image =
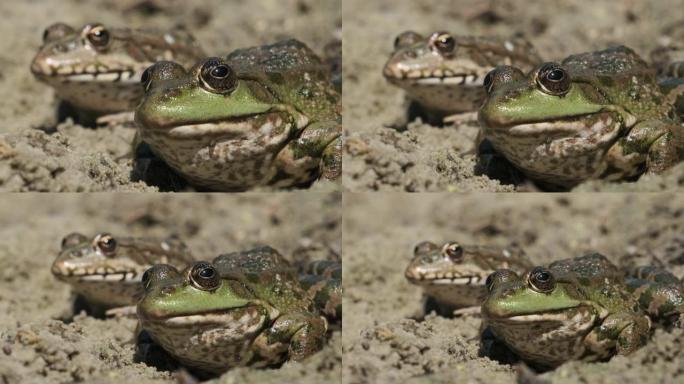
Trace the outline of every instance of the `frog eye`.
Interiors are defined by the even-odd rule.
[[[151,72],[153,68],[153,66],[151,66],[146,69],[145,70],[141,76],[141,86],[142,84],[144,90],[146,91],[150,88],[151,82]]]
[[[104,233],[106,234],[101,234],[97,235],[95,239],[95,243],[97,247],[105,256],[110,257],[116,255],[117,246],[117,242],[110,234]]]
[[[423,36],[413,31],[405,31],[398,35],[395,39],[394,44],[394,48],[396,49],[400,48],[407,47],[423,40]]]
[[[514,271],[507,269],[499,269],[490,274],[485,281],[485,285],[488,291],[490,292],[498,285],[518,278],[518,275]]]
[[[459,243],[455,242],[448,242],[444,247],[444,252],[447,257],[453,262],[461,262],[463,257],[463,248]]]
[[[431,36],[430,41],[431,45],[437,49],[441,54],[445,55],[449,55],[453,53],[456,47],[456,43],[454,38],[449,34],[445,32],[437,32]]]
[[[141,279],[143,286],[146,290],[149,289],[151,281],[151,269],[153,268],[148,268],[143,274]]]
[[[487,93],[490,94],[495,88],[501,84],[513,82],[521,79],[525,78],[525,74],[518,68],[511,66],[502,65],[495,68],[488,73],[484,78],[483,85]]]
[[[184,67],[176,62],[168,61],[159,61],[146,69],[141,76],[141,84],[146,92],[153,87],[156,82],[180,78],[186,75],[187,73]]]
[[[214,267],[210,263],[206,262],[197,262],[192,268],[190,272],[190,279],[193,285],[197,288],[203,290],[212,290],[218,287],[220,283],[218,273]]]
[[[65,36],[75,33],[74,29],[68,25],[63,23],[56,23],[44,29],[43,38],[44,43],[57,40]]]
[[[232,92],[237,84],[237,78],[233,70],[219,58],[209,58],[202,66],[199,75],[203,88],[210,92],[224,94]]]
[[[61,244],[61,248],[62,250],[76,246],[83,243],[87,241],[87,238],[83,235],[79,233],[70,233],[63,238]]]
[[[97,48],[100,49],[107,47],[110,41],[110,33],[101,25],[93,25],[87,30],[86,37],[91,44],[92,45]]]
[[[485,76],[483,83],[485,90],[488,94],[491,93],[493,83],[493,79],[495,74],[496,69],[495,69],[491,71]]]
[[[541,267],[534,267],[529,273],[528,278],[531,288],[536,291],[543,293],[547,293],[552,291],[555,287],[555,280],[553,274],[549,271]]]
[[[437,245],[431,242],[427,241],[425,241],[418,243],[414,248],[414,255],[425,253],[427,253],[433,250],[438,249]]]
[[[570,83],[569,76],[565,70],[555,63],[546,63],[541,67],[537,73],[536,80],[542,91],[548,94],[558,96],[563,95],[569,91]]]

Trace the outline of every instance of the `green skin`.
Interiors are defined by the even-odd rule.
[[[141,75],[146,68],[160,60],[175,60],[185,66],[190,66],[205,55],[191,34],[181,28],[165,31],[146,29],[116,28],[95,23],[86,25],[77,30],[63,23],[57,23],[48,27],[45,31],[42,45],[31,63],[31,71],[36,78],[54,88],[60,98],[67,101],[77,109],[96,114],[102,114],[132,111],[141,99],[143,92],[139,85]],[[100,40],[93,39],[92,34],[96,30],[104,31],[109,38]]]
[[[427,114],[430,120],[440,120],[444,117],[460,113],[476,111],[486,96],[485,90],[481,87],[483,79],[488,72],[498,65],[509,64],[529,69],[542,61],[530,43],[524,39],[515,37],[508,39],[488,37],[451,35],[445,32],[436,32],[426,37],[412,31],[406,31],[396,37],[393,51],[383,69],[383,75],[390,83],[405,90],[408,98],[418,103]],[[436,40],[449,36],[455,41],[453,46],[441,46]]]
[[[405,276],[409,282],[422,287],[428,299],[428,303],[434,303],[440,314],[451,315],[454,310],[471,307],[479,307],[486,293],[485,281],[487,277],[496,270],[506,268],[521,272],[533,266],[523,251],[514,247],[507,248],[469,245],[463,245],[453,241],[440,245],[428,241],[424,241],[415,246],[413,258],[405,271]]]
[[[488,295],[481,308],[484,321],[496,338],[502,341],[521,358],[527,362],[540,367],[553,368],[569,360],[579,359],[591,361],[607,359],[615,354],[629,354],[646,343],[651,330],[651,319],[658,320],[681,313],[684,308],[682,297],[682,286],[678,279],[666,271],[649,267],[636,268],[626,274],[600,254],[590,254],[585,256],[557,261],[546,268],[556,282],[541,289],[533,269],[520,276],[509,270],[500,270],[488,277]]]
[[[661,173],[679,161],[684,147],[680,123],[671,101],[665,96],[656,82],[655,73],[637,54],[625,46],[570,56],[560,64],[547,63],[525,75],[519,69],[505,66],[499,67],[489,75],[488,98],[477,115],[482,128],[481,136],[491,142],[495,149],[529,177],[546,184],[568,188],[588,179],[603,178],[613,180],[635,177],[643,173]],[[543,71],[549,64],[563,70],[568,83],[561,94],[550,92]]]
[[[141,326],[164,349],[189,368],[212,373],[219,373],[236,366],[269,366],[281,363],[287,359],[301,360],[322,349],[326,339],[327,322],[324,317],[319,316],[305,288],[301,286],[294,272],[276,251],[268,247],[262,247],[250,251],[220,256],[211,263],[198,263],[181,272],[169,265],[158,265],[150,269],[144,279],[145,293],[137,308]],[[193,272],[208,267],[215,271],[216,283],[209,289],[198,284],[193,278]]]
[[[227,56],[225,60],[213,58],[202,61],[188,71],[173,63],[161,62],[150,68],[145,96],[136,111],[139,138],[151,146],[151,150],[194,185],[214,190],[244,190],[259,186],[293,187],[305,185],[318,178],[337,180],[341,171],[341,131],[340,96],[329,80],[329,70],[309,48],[297,40],[287,40],[271,45],[237,50]],[[204,71],[214,65],[220,65],[229,67],[228,79],[231,86],[215,87],[208,85],[217,78]]]
[[[114,237],[104,232],[93,237],[87,237],[79,233],[72,233],[64,237],[60,251],[52,266],[51,271],[56,278],[71,285],[72,289],[90,304],[100,309],[107,309],[134,305],[142,294],[143,289],[140,283],[143,273],[154,264],[162,263],[175,265],[181,268],[191,264],[194,260],[187,246],[175,236],[164,239],[124,237]],[[115,246],[107,249],[103,239],[113,239]]]

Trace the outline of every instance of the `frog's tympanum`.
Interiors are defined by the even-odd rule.
[[[546,267],[535,267],[522,274],[506,269],[499,270],[488,277],[487,282],[488,294],[481,308],[484,321],[496,338],[500,339],[525,361],[541,367],[555,367],[568,360],[579,359],[592,361],[605,359],[615,354],[629,354],[646,343],[651,329],[651,321],[681,313],[684,308],[681,283],[672,275],[662,270],[649,267],[635,269],[632,274],[626,275],[602,255],[594,253],[585,256],[557,261]]]
[[[222,255],[211,262],[199,262],[181,271],[169,265],[157,265],[145,272],[143,279],[145,293],[138,305],[138,315],[143,329],[168,352],[186,366],[203,371],[218,373],[236,366],[267,366],[282,363],[285,359],[301,360],[321,349],[325,342],[327,326],[325,318],[320,316],[307,292],[300,284],[295,270],[271,247],[261,247],[249,251]]]
[[[204,55],[194,39],[189,33],[180,28],[165,32],[152,30],[107,27],[97,23],[88,24],[77,30],[64,23],[56,23],[45,30],[43,37],[43,44],[31,63],[31,71],[39,79],[54,88],[58,96],[78,109],[100,114],[128,111],[132,110],[144,94],[139,85],[141,75],[147,67],[160,60],[175,60],[183,65],[190,66]]]
[[[514,247],[502,248],[484,246],[464,245],[457,242],[448,242],[440,246],[431,242],[424,241],[415,246],[413,259],[405,271],[405,275],[409,282],[423,287],[425,294],[437,304],[440,313],[449,314],[456,309],[468,307],[479,306],[486,295],[485,280],[494,270],[505,268],[521,272],[532,266],[522,250]]]
[[[668,101],[656,81],[655,72],[631,49],[622,46],[600,51],[571,55],[560,63],[544,63],[526,75],[520,69],[509,66],[500,66],[488,74],[483,83],[489,95],[479,112],[482,135],[499,152],[529,177],[546,184],[568,188],[588,179],[604,178],[609,180],[631,178],[645,172],[660,173],[680,161],[684,147],[682,127],[672,102]]]
[[[523,68],[530,69],[541,61],[535,50],[529,42],[519,37],[506,39],[452,35],[446,32],[436,32],[425,38],[413,31],[406,31],[397,36],[394,46],[394,51],[385,65],[383,71],[385,78],[391,83],[405,90],[409,98],[419,103],[431,116],[439,117],[477,110],[486,96],[485,91],[482,87],[482,82],[486,74],[498,65],[513,65]]]
[[[161,263],[172,264],[183,267],[193,262],[192,256],[186,245],[175,236],[164,239],[121,237],[115,237],[107,233],[102,233],[90,238],[78,233],[72,233],[63,238],[60,252],[52,266],[52,273],[58,279],[71,285],[73,290],[84,297],[89,303],[101,308],[110,308],[134,305],[140,297],[142,292],[141,278],[144,272],[154,264]]]
[[[135,113],[140,137],[165,162],[195,185],[214,190],[243,190],[258,186],[291,187],[305,185],[320,177],[330,180],[337,179],[341,171],[341,133],[340,96],[331,84],[329,69],[307,46],[296,40],[286,40],[276,44],[237,50],[224,59],[210,58],[203,60],[187,72],[181,65],[171,62],[161,62],[147,69],[142,80],[146,93]]]

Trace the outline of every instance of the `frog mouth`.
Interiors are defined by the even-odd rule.
[[[135,84],[139,83],[140,76],[138,71],[128,68],[119,70],[115,70],[108,68],[104,69],[103,67],[89,66],[85,68],[77,68],[64,66],[60,67],[54,67],[43,65],[39,65],[34,63],[31,67],[32,73],[41,79],[48,80],[58,80],[64,83],[108,82],[106,83],[117,82]]]
[[[454,275],[444,274],[428,273],[418,274],[406,271],[406,276],[412,283],[422,285],[477,285],[479,286],[484,285],[484,279],[482,276],[474,275]]]
[[[249,327],[256,324],[257,328],[266,319],[266,315],[258,310],[256,306],[245,306],[226,309],[209,311],[199,314],[186,314],[163,316],[153,317],[140,312],[139,315],[147,321],[163,324],[167,327],[176,328],[186,328],[193,325],[230,324],[239,325],[243,327]]]
[[[85,282],[112,282],[135,281],[140,281],[140,279],[135,279],[140,275],[135,271],[124,271],[106,270],[102,267],[100,271],[92,272],[76,271],[67,269],[66,271],[53,266],[52,271],[54,276],[61,280],[73,280]]]
[[[449,70],[440,70],[436,71],[414,71],[402,72],[397,74],[386,71],[385,76],[391,81],[397,83],[407,83],[413,85],[458,85],[466,87],[482,87],[482,82],[478,74],[470,73],[455,73]]]

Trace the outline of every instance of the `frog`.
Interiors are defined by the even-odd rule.
[[[202,372],[217,374],[238,366],[266,367],[280,364],[287,360],[300,361],[319,351],[325,343],[328,324],[326,319],[317,312],[311,299],[299,282],[297,274],[276,250],[265,245],[250,250],[220,255],[210,262],[200,261],[182,270],[166,264],[155,265],[143,274],[144,295],[136,307],[141,329],[149,334],[150,338],[186,367]]]
[[[54,89],[58,97],[85,115],[101,116],[127,112],[131,113],[142,97],[144,93],[139,84],[143,71],[158,60],[174,60],[187,66],[191,66],[206,55],[195,39],[184,27],[176,27],[166,31],[144,28],[114,27],[95,22],[76,28],[61,22],[47,26],[43,34],[43,43],[29,66],[35,78]]]
[[[478,114],[481,130],[481,138],[488,141],[491,145],[526,176],[542,185],[561,190],[570,189],[586,180],[594,179],[617,180],[632,180],[645,173],[654,174],[662,173],[680,161],[684,146],[681,122],[672,103],[659,87],[654,70],[629,47],[618,46],[602,50],[571,55],[559,63],[549,62],[541,64],[527,74],[513,66],[499,66],[486,76],[483,84],[488,95]]]
[[[448,117],[460,114],[476,112],[487,94],[482,87],[483,78],[497,65],[506,64],[531,69],[542,61],[534,46],[523,37],[515,36],[509,38],[459,35],[438,30],[427,37],[413,31],[404,31],[395,38],[393,51],[383,69],[383,75],[389,83],[405,90],[409,98],[417,103],[431,122],[439,122]]]
[[[203,189],[219,191],[242,191],[258,187],[287,188],[306,187],[318,179],[338,183],[341,170],[341,112],[340,96],[330,81],[329,70],[309,47],[297,40],[288,39],[273,44],[235,50],[224,58],[213,57],[201,60],[188,71],[175,62],[162,61],[147,69],[142,78],[145,95],[135,114],[140,139],[149,145],[153,152],[193,185]]]
[[[83,297],[96,313],[117,308],[126,308],[135,305],[143,292],[141,281],[143,273],[154,264],[159,263],[173,264],[182,267],[191,264],[194,260],[192,253],[187,245],[175,235],[166,238],[113,236],[105,231],[90,237],[78,232],[72,232],[62,239],[60,250],[51,267],[51,272],[57,279],[70,285],[75,293]],[[113,310],[111,314],[119,313]]]
[[[413,258],[405,270],[405,276],[409,283],[422,287],[427,298],[425,307],[429,310],[434,308],[440,315],[449,316],[456,314],[479,313],[480,305],[486,294],[485,279],[497,269],[506,268],[521,272],[533,266],[523,250],[515,246],[503,247],[462,244],[456,241],[449,241],[439,245],[429,241],[422,241],[415,246],[413,252]]]
[[[673,99],[677,112],[679,113],[680,119],[684,117],[684,44],[677,42],[671,42],[661,45],[652,50],[650,56],[652,64],[656,69],[659,77],[658,81],[661,88],[665,92]]]
[[[629,270],[619,268],[600,253],[594,252],[582,256],[555,261],[547,266],[536,266],[521,274],[508,269],[498,270],[488,277],[486,283],[488,292],[481,309],[485,325],[495,338],[502,341],[522,359],[534,366],[542,368],[554,368],[570,360],[603,361],[615,355],[628,355],[646,344],[654,322],[681,313],[684,308],[682,296],[682,284],[675,276],[659,268],[649,267],[640,267]]]
[[[315,306],[326,318],[330,323],[339,322],[342,318],[342,299],[343,295],[342,276],[342,266],[339,261],[331,260],[315,260],[308,264],[304,273],[299,273],[299,282],[307,292],[308,296],[313,300]]]

